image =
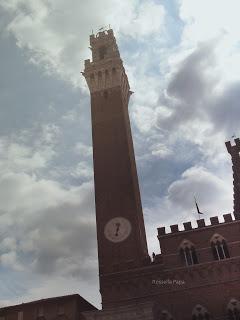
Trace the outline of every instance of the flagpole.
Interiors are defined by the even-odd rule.
[[[200,221],[200,214],[202,214],[202,212],[200,212],[197,202],[196,198],[194,195],[194,199],[196,207],[198,213],[198,217]]]

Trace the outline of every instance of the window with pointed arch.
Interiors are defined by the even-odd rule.
[[[164,307],[160,305],[159,301],[158,300],[154,303],[152,311],[153,313],[153,319],[156,320],[175,320],[175,319],[172,315],[168,310],[164,309]]]
[[[158,315],[155,319],[156,320],[174,320],[173,315],[172,317],[171,313],[166,310],[161,310],[163,311],[160,311]]]
[[[189,266],[194,265],[199,263],[198,260],[198,259],[194,244],[188,240],[183,240],[180,246],[180,254],[186,265],[187,266]]]
[[[208,320],[212,319],[211,315],[210,314],[206,308],[199,304],[195,306],[192,312],[192,320]]]
[[[214,259],[217,260],[222,260],[230,257],[228,248],[226,240],[222,236],[218,234],[214,234],[210,241],[211,243],[212,250]]]
[[[237,299],[233,298],[231,298],[227,306],[227,317],[228,315],[227,319],[230,320],[240,320],[240,303]]]
[[[43,306],[39,306],[37,309],[37,320],[45,320],[44,311],[44,310]]]

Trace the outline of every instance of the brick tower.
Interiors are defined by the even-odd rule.
[[[233,180],[233,186],[234,196],[233,194],[234,200],[234,213],[240,213],[240,154],[239,156],[240,150],[240,139],[236,138],[235,140],[234,138],[235,144],[236,145],[231,145],[231,142],[229,141],[225,143],[228,151],[231,156],[232,160]]]
[[[131,93],[128,81],[112,29],[90,36],[90,42],[92,54],[92,62],[86,59],[84,73],[91,95],[92,134],[93,144],[94,176],[97,231],[98,250],[100,281],[100,289],[104,303],[104,293],[105,275],[108,274],[142,266],[148,258],[148,254],[145,230],[133,146],[128,110],[128,104]]]

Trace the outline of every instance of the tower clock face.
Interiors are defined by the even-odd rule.
[[[105,225],[104,232],[105,237],[110,241],[115,243],[123,241],[126,239],[127,239],[131,232],[131,223],[126,218],[120,217],[116,217],[112,219]]]

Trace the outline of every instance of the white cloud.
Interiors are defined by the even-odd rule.
[[[0,179],[0,183],[1,193],[0,197],[1,201],[1,210],[5,211],[5,210],[9,211],[22,210],[26,213],[33,213],[46,208],[59,205],[68,194],[68,192],[61,188],[59,188],[59,184],[57,182],[43,179],[39,180],[35,176],[31,176],[25,173],[7,173],[2,175]],[[77,200],[76,198],[72,197],[72,201]]]
[[[8,141],[8,139],[2,139],[0,148],[3,155],[0,161],[0,171],[5,172],[8,170],[12,170],[16,172],[22,171],[27,172],[31,172],[34,170],[44,168],[47,164],[49,160],[51,160],[54,155],[54,151],[50,148],[46,146],[41,149],[37,150],[36,149],[26,145]]]
[[[93,178],[93,170],[89,163],[85,162],[80,162],[76,167],[72,169],[70,175],[76,178],[83,178],[88,180]]]
[[[151,150],[151,154],[154,156],[156,156],[160,158],[165,158],[171,156],[173,153],[174,152],[165,145],[166,144],[160,143],[155,143],[157,144],[153,144],[150,149]]]
[[[180,16],[184,22],[188,23],[184,31],[184,37],[190,41],[206,41],[219,35],[220,32],[229,34],[231,38],[235,41],[239,38],[239,18],[238,13],[240,9],[240,5],[237,0],[223,1],[212,0],[211,2],[204,0],[200,2],[197,0],[180,0]]]
[[[130,14],[129,15],[123,24],[119,24],[120,31],[121,31],[125,34],[130,36],[144,41],[145,37],[153,34],[161,32],[164,25],[164,21],[165,11],[163,6],[154,2],[155,1],[145,1],[141,2],[138,6],[131,6]]]
[[[10,251],[1,255],[0,256],[0,265],[2,265],[4,267],[10,267],[15,269],[19,269],[16,267],[18,266],[17,261],[16,252],[12,251]]]
[[[0,160],[0,172],[4,173],[8,172],[24,172],[31,173],[35,172],[39,169],[46,168],[55,155],[55,151],[54,149],[58,141],[60,135],[60,131],[58,127],[54,124],[47,123],[49,124],[44,124],[40,127],[37,125],[31,129],[20,132],[7,137],[0,137],[0,149],[2,156]],[[31,141],[33,138],[33,134],[35,138],[33,142]],[[36,135],[34,131],[37,131]]]
[[[71,123],[72,122],[79,121],[79,116],[77,112],[77,110],[72,109],[62,116],[62,118],[63,120]]]
[[[66,295],[79,293],[84,298],[91,303],[100,308],[100,301],[99,296],[95,287],[95,283],[98,282],[97,276],[93,278],[93,282],[80,282],[79,278],[77,282],[75,278],[70,277],[66,278],[61,276],[54,277],[48,277],[45,275],[44,277],[40,277],[35,280],[33,287],[29,288],[25,294],[20,298],[16,298],[13,302],[7,301],[1,301],[0,299],[0,304],[5,306],[10,304],[8,303],[12,303],[19,304],[17,303],[27,302],[44,298],[49,298],[57,296],[61,293],[61,295]]]
[[[40,139],[38,142],[38,144],[41,143],[53,145],[56,144],[58,138],[60,134],[60,130],[58,126],[52,123],[42,124],[42,131]]]
[[[156,241],[157,228],[161,226],[165,226],[168,233],[170,230],[169,226],[173,224],[179,224],[180,230],[183,230],[183,222],[192,221],[192,224],[195,228],[198,216],[194,200],[194,195],[197,199],[200,210],[204,214],[201,218],[206,219],[206,224],[209,224],[209,218],[213,216],[219,216],[220,221],[223,221],[222,215],[226,213],[232,212],[232,197],[231,172],[227,173],[223,170],[223,174],[220,178],[218,172],[215,174],[206,168],[198,166],[194,166],[184,171],[179,179],[170,184],[170,185],[165,196],[159,198],[155,198],[151,207],[145,207],[144,209],[148,240],[150,251],[159,252],[159,245]]]
[[[77,142],[74,148],[74,151],[78,154],[79,154],[84,157],[87,157],[92,155],[93,151],[91,146],[83,144],[82,142]]]
[[[164,19],[164,10],[162,6],[151,1],[142,1],[140,5],[138,0],[130,1],[125,0],[120,2],[107,0],[100,2],[92,0],[87,2],[73,0],[66,2],[62,0],[57,2],[52,0],[47,2],[42,0],[30,0],[26,1],[18,0],[8,2],[1,0],[0,5],[6,10],[14,16],[8,27],[8,31],[12,33],[16,37],[19,47],[30,49],[30,57],[32,62],[44,66],[49,73],[53,72],[57,73],[66,80],[70,80],[76,86],[86,87],[85,82],[79,74],[80,69],[83,67],[83,60],[89,57],[88,46],[88,37],[92,29],[97,30],[102,26],[108,26],[109,22],[113,26],[115,30],[135,37],[139,37],[147,36],[160,31],[162,27]]]
[[[139,105],[137,105],[135,104],[132,111],[133,117],[133,119],[136,124],[138,128],[142,133],[146,133],[150,131],[151,130],[155,120],[154,117],[154,111],[152,108]]]
[[[16,250],[17,245],[16,243],[16,239],[12,237],[6,237],[2,242],[0,247],[1,247],[2,250],[9,250],[13,251]]]
[[[188,211],[188,215],[191,211],[191,207],[193,207],[193,199],[195,195],[198,198],[203,208],[202,210],[206,212],[208,216],[210,215],[216,215],[220,213],[224,213],[228,212],[232,202],[232,186],[229,184],[227,184],[225,179],[222,179],[210,172],[206,169],[202,167],[193,167],[186,170],[182,175],[180,180],[173,182],[170,186],[168,190],[168,200],[174,205]]]

